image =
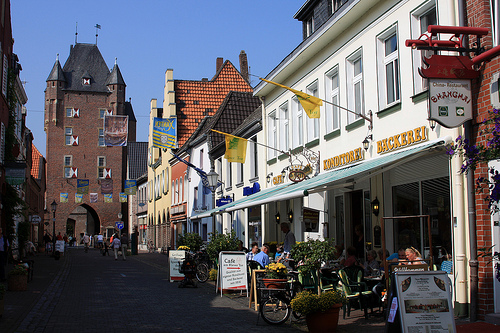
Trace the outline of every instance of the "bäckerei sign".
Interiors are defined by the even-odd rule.
[[[471,86],[471,80],[463,79],[435,79],[429,78],[429,99],[430,111],[429,119],[434,120],[443,126],[449,128],[454,128],[459,126],[468,120],[472,119]]]

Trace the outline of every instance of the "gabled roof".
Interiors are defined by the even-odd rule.
[[[63,71],[60,64],[59,60],[57,59],[46,81],[66,81]]]
[[[137,179],[144,174],[147,173],[148,147],[148,142],[127,142],[127,154],[129,170],[128,171],[128,175],[129,179]]]
[[[252,87],[249,85],[230,61],[226,60],[211,81],[205,80],[198,81],[178,80],[174,80],[174,84],[177,120],[178,122],[177,137],[179,147],[182,147],[187,140],[198,127],[199,123],[207,116],[212,116],[222,103],[227,94],[232,91],[252,92]]]
[[[129,119],[128,118],[129,122],[137,122],[133,109],[132,105],[130,101],[126,101],[124,104],[124,114],[127,115],[128,115]]]
[[[110,73],[108,68],[99,50],[95,44],[89,44],[77,43],[71,48],[69,56],[63,68],[64,75],[67,83],[64,90],[78,91],[101,92],[108,92],[106,85],[107,80]],[[83,85],[83,76],[91,76],[92,80],[90,85]]]
[[[123,85],[126,86],[125,82],[123,78],[117,63],[116,62],[106,82],[106,85],[115,84]]]
[[[242,124],[244,120],[256,110],[261,104],[260,99],[251,93],[230,91],[212,119],[212,124],[211,128],[226,133],[232,133],[236,128]],[[211,134],[211,146],[213,150],[220,145],[225,143],[224,135],[213,132]]]
[[[42,155],[35,146],[36,145],[32,144],[32,161],[31,172],[31,176],[36,179],[40,179],[40,163],[41,159],[43,156]]]

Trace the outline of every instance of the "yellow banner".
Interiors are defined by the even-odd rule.
[[[226,133],[215,130],[211,130],[224,135],[225,137],[226,149],[224,158],[225,157],[229,162],[233,162],[244,163],[246,159],[247,138],[246,139]]]
[[[275,82],[260,78],[261,80],[266,82],[283,88],[288,90],[292,92],[296,95],[309,118],[320,118],[320,108],[323,104],[323,101],[319,98],[297,90],[291,88],[280,84]]]

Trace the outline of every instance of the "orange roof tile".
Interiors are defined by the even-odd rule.
[[[31,176],[36,179],[39,179],[40,165],[40,157],[42,157],[42,155],[35,146],[36,145],[32,144],[32,159]]]
[[[217,110],[224,100],[229,91],[252,92],[252,88],[248,82],[244,80],[242,76],[230,61],[226,60],[222,67],[210,81],[200,81],[174,80],[174,85],[176,104],[176,112],[178,124],[177,134],[178,144],[180,148],[196,129],[201,121],[206,116],[212,116]]]

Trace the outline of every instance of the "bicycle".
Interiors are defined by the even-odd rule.
[[[298,281],[298,272],[288,272],[288,279],[286,289],[271,289],[261,288],[262,291],[267,291],[267,298],[263,297],[260,303],[259,312],[266,323],[273,325],[280,325],[287,321],[291,313],[295,319],[299,319],[301,315],[292,310],[290,305],[291,301],[297,293],[303,290],[302,284]]]
[[[153,241],[150,240],[147,245],[148,251],[150,253],[154,253],[156,249],[155,248],[154,243],[153,245]]]
[[[196,269],[196,277],[199,282],[203,283],[207,281],[209,277],[210,267],[210,260],[208,254],[204,251],[197,251],[193,256],[194,261]]]

